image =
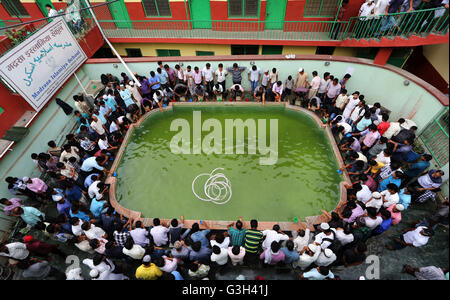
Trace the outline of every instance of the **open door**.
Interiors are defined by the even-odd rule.
[[[50,0],[35,0],[35,1],[37,5],[38,6],[45,17],[48,17],[48,13],[46,7],[47,4],[51,5],[53,9],[54,8],[55,10],[55,8],[51,2]]]
[[[210,0],[189,0],[189,4],[191,20],[193,29],[200,29],[198,28],[207,29],[211,29],[212,27],[211,15]]]
[[[125,5],[124,0],[120,0],[113,3],[112,0],[107,0],[107,2],[111,2],[108,5],[109,10],[115,22],[114,22],[117,28],[132,28],[132,23]]]

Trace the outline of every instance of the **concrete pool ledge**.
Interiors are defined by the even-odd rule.
[[[282,231],[288,231],[308,228],[312,229],[314,225],[329,221],[328,212],[321,215],[306,217],[304,221],[294,222],[259,222],[258,229],[263,230],[268,229],[272,229],[273,225],[279,224]],[[118,213],[130,219],[143,221],[144,226],[151,226],[154,218],[143,218],[142,213],[125,208],[117,201],[116,194],[117,177],[109,175],[106,180],[106,184],[110,184],[109,195],[109,201]],[[339,166],[342,167],[344,162],[330,128],[320,120],[320,118],[313,112],[303,108],[286,103],[266,102],[265,105],[272,106],[284,106],[288,109],[304,113],[311,117],[319,127],[325,130]],[[129,140],[132,135],[135,128],[138,127],[151,115],[160,112],[156,109],[147,113],[137,122],[131,125],[125,136],[122,144],[116,156],[110,171],[111,175],[116,172]],[[167,107],[163,108],[164,111],[172,111],[174,106],[205,106],[209,105],[216,106],[262,106],[262,103],[240,101],[242,102],[180,102],[172,103]],[[345,170],[342,175],[344,180],[340,184],[340,191],[339,200],[335,211],[341,211],[347,199],[347,192],[344,183],[351,184],[350,178]],[[211,220],[204,220],[208,225],[210,229],[227,229],[227,226],[237,220],[240,217],[237,215],[235,221]],[[190,228],[194,223],[198,223],[200,220],[185,220],[184,224],[185,228]],[[244,219],[244,226],[250,229],[250,222]],[[161,219],[162,222],[170,223],[170,219]],[[200,228],[206,228],[202,224]]]

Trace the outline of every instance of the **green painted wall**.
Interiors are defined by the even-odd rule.
[[[350,94],[357,89],[362,93],[369,104],[379,102],[384,106],[392,111],[391,116],[391,120],[395,120],[401,117],[409,118],[413,120],[418,124],[419,128],[427,125],[430,120],[440,111],[442,107],[441,103],[425,90],[416,84],[412,82],[407,86],[404,85],[405,78],[398,74],[378,67],[352,63],[354,64],[342,62],[331,62],[330,66],[325,66],[323,61],[303,61],[299,60],[293,61],[285,60],[279,61],[266,60],[262,61],[255,61],[257,66],[261,69],[271,69],[275,66],[279,71],[279,77],[283,82],[291,74],[296,79],[298,67],[303,67],[311,76],[311,72],[315,70],[321,75],[325,72],[329,72],[339,78],[345,74],[348,67],[354,68],[353,76],[346,87]],[[118,69],[114,69],[111,64],[102,64],[101,67],[97,64],[87,64],[83,67],[89,75],[91,79],[98,79],[101,73],[105,73],[109,72],[119,74],[126,71],[119,63]],[[157,66],[156,62],[154,63],[130,63],[129,65],[132,70],[140,74],[148,76],[150,70],[156,70]],[[183,61],[184,69],[189,65],[203,68],[206,62],[197,62]],[[250,85],[244,72],[243,74],[243,85],[245,90],[250,90]],[[235,61],[238,63],[247,67],[247,69],[251,68],[250,61]],[[213,68],[216,69],[219,61],[210,61]],[[232,66],[234,61],[224,62],[224,67]],[[227,87],[231,86],[231,76],[227,77]],[[168,64],[173,67],[176,63]]]

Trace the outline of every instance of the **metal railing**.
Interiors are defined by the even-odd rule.
[[[350,18],[345,37],[358,39],[380,39],[384,37],[389,38],[394,38],[398,36],[407,38],[413,35],[422,36],[426,36],[431,33],[444,34],[448,32],[449,20],[449,15],[447,10],[443,7],[433,9],[419,10],[410,12],[394,13],[386,15],[381,15],[370,17],[354,17]]]
[[[439,114],[440,115],[428,124],[419,137],[421,141],[432,155],[440,167],[446,165],[449,161],[449,109],[447,106],[444,111]]]
[[[182,39],[211,39],[256,40],[296,40],[319,41],[354,39],[364,39],[371,40],[384,38],[394,38],[398,36],[407,38],[412,35],[425,36],[431,33],[444,34],[448,33],[448,11],[443,7],[435,9],[431,9],[369,17],[354,17],[347,21],[257,21],[235,20],[112,20],[108,12],[96,10],[100,24],[108,38],[153,38]]]

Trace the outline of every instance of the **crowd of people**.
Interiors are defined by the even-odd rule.
[[[229,88],[232,100],[242,92],[242,74],[247,68],[237,64],[225,69],[221,63],[215,72],[208,63],[200,72],[199,67],[183,69],[178,65],[173,69],[159,61],[159,67],[150,73],[150,77],[134,74],[140,82],[140,88],[123,72],[120,79],[110,74],[100,76],[104,87],[92,104],[80,94],[73,97],[76,108],[77,126],[75,132],[68,134],[64,145],[60,146],[50,140],[45,152],[31,154],[31,159],[42,176],[33,178],[7,177],[6,181],[10,193],[24,197],[1,198],[5,214],[20,218],[27,227],[47,234],[56,243],[48,243],[29,235],[0,245],[0,255],[9,257],[12,264],[21,269],[23,278],[91,279],[100,280],[140,279],[153,280],[159,279],[180,280],[214,279],[230,268],[241,265],[252,267],[274,267],[289,271],[295,269],[301,272],[300,279],[324,280],[337,278],[332,271],[333,267],[343,265],[347,267],[363,263],[366,257],[367,241],[370,237],[384,233],[401,222],[402,216],[412,203],[422,203],[430,199],[434,202],[442,182],[443,170],[429,169],[432,156],[426,153],[418,154],[413,149],[417,127],[412,121],[402,118],[393,122],[379,102],[369,106],[360,92],[356,91],[349,95],[346,88],[352,75],[346,74],[340,79],[327,72],[321,76],[313,70],[311,81],[307,72],[300,67],[295,81],[291,75],[282,83],[275,68],[261,73],[257,65],[248,70],[248,79],[251,83],[251,93],[257,101],[300,101],[300,105],[317,113],[334,133],[346,164],[338,172],[346,170],[352,182],[346,185],[347,200],[330,213],[324,212],[330,221],[313,226],[300,222],[297,232],[283,232],[279,225],[260,231],[257,219],[244,222],[241,218],[224,230],[209,229],[207,222],[196,223],[185,229],[183,216],[173,219],[167,224],[155,217],[151,226],[145,227],[143,221],[130,219],[117,213],[108,200],[109,185],[105,181],[108,176],[116,176],[107,168],[114,159],[129,126],[148,111],[162,108],[171,102],[189,98],[188,93],[196,100],[214,101],[224,96],[226,75],[231,73],[233,85]],[[436,224],[448,222],[448,198],[438,210],[386,246],[390,250],[424,246],[433,235]],[[72,268],[66,274],[48,263],[49,255],[67,256],[57,244],[63,243],[87,253],[92,257],[82,261],[90,269],[89,277],[83,278],[80,268]],[[407,265],[404,270],[411,273],[415,269]],[[45,214],[42,210],[55,212]]]

